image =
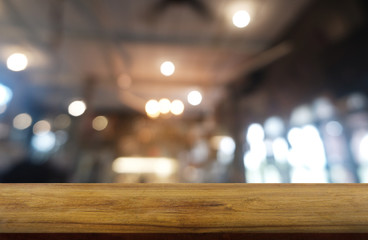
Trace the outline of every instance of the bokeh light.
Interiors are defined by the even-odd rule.
[[[148,101],[145,106],[145,110],[148,116],[152,118],[155,118],[159,116],[160,114],[160,108],[159,104],[157,100],[152,99]]]
[[[160,69],[161,73],[165,76],[171,76],[175,71],[175,65],[170,61],[166,61],[162,63]]]
[[[171,110],[170,108],[171,113],[175,115],[179,115],[183,113],[184,109],[184,105],[182,101],[178,100],[174,100],[171,104]]]
[[[32,119],[30,115],[26,113],[20,113],[22,114],[18,114],[13,120],[13,127],[19,130],[23,130],[31,126],[32,122]]]
[[[105,129],[107,127],[108,123],[108,119],[104,116],[98,116],[94,118],[92,122],[92,127],[97,131],[101,131]]]
[[[34,126],[33,127],[33,133],[37,135],[38,134],[42,134],[50,131],[51,130],[51,126],[49,122],[45,120],[41,120],[41,121],[36,122]]]
[[[12,98],[13,94],[12,90],[6,86],[2,84],[0,84],[0,106],[8,104]]]
[[[202,96],[200,92],[195,90],[196,91],[191,91],[188,95],[187,97],[188,103],[194,106],[195,106],[199,105],[202,101]]]
[[[252,123],[248,128],[247,134],[246,138],[248,143],[250,144],[259,142],[263,141],[265,134],[263,128],[260,124],[256,123]]]
[[[160,113],[165,114],[169,113],[170,111],[171,104],[170,100],[166,98],[162,98],[161,100],[160,98],[159,105],[159,109]]]
[[[74,101],[69,105],[68,110],[69,114],[75,117],[81,116],[85,111],[86,109],[86,105],[83,101],[79,100],[78,101]]]
[[[234,14],[232,19],[234,26],[236,26],[238,28],[243,28],[247,26],[249,24],[250,20],[250,16],[248,12],[244,10],[239,10],[241,11],[238,11]]]
[[[59,115],[55,118],[54,123],[53,122],[55,128],[58,129],[65,129],[69,127],[71,123],[71,121],[70,117],[66,114],[61,114]]]
[[[51,151],[54,147],[56,142],[56,138],[54,133],[52,132],[44,132],[40,134],[38,134],[33,136],[31,142],[32,147],[37,151],[42,152],[47,152]]]
[[[7,67],[12,71],[21,71],[26,69],[28,64],[28,61],[27,56],[21,53],[15,53],[11,55],[10,55],[7,60]]]

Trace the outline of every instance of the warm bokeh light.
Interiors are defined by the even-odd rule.
[[[171,76],[175,71],[175,65],[170,61],[166,61],[162,63],[160,69],[161,73],[165,76]]]
[[[165,98],[164,98],[160,100],[159,103],[159,109],[160,113],[165,114],[169,113],[170,111],[171,103],[169,99]]]
[[[15,128],[19,130],[23,130],[31,126],[32,122],[32,119],[30,115],[26,113],[21,113],[23,114],[18,114],[13,120],[13,124],[14,128]]]
[[[120,157],[115,159],[112,166],[113,171],[119,173],[130,173],[137,174],[148,173],[152,173],[156,174],[161,177],[167,177],[176,172],[177,166],[177,162],[175,159],[169,158],[160,157],[156,158],[152,157]]]
[[[95,130],[100,131],[104,130],[107,127],[108,123],[108,119],[104,116],[98,116],[94,118],[92,122],[92,126]]]
[[[81,116],[85,111],[86,109],[86,104],[82,101],[80,100],[72,102],[69,106],[68,109],[69,114],[75,117]]]
[[[160,113],[160,108],[159,104],[157,100],[152,99],[148,101],[145,106],[145,110],[148,116],[154,118],[158,117]]]
[[[48,132],[51,130],[51,126],[49,122],[45,120],[41,120],[36,123],[35,124],[33,127],[33,133],[37,135],[38,134],[40,134]]]
[[[247,26],[249,24],[250,20],[250,16],[247,11],[243,10],[239,10],[241,11],[237,11],[233,16],[232,20],[234,25],[239,28],[243,28]]]
[[[13,94],[12,90],[6,86],[2,84],[0,84],[0,105],[5,105],[9,103],[12,98]]]
[[[19,53],[15,53],[11,55],[10,55],[7,60],[7,65],[8,69],[12,70],[13,71],[20,71],[25,70],[28,64],[28,60],[26,56],[26,55]]]
[[[199,105],[202,101],[202,96],[200,92],[198,91],[192,91],[188,94],[187,98],[188,102],[192,105],[194,106]]]
[[[171,113],[175,115],[179,115],[183,113],[184,109],[184,105],[182,101],[178,100],[174,100],[171,104],[171,110],[170,108]]]

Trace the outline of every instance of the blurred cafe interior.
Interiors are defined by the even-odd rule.
[[[264,183],[351,183],[368,182],[368,0],[116,0],[0,0],[0,183],[42,182],[95,183],[225,183],[229,182]]]

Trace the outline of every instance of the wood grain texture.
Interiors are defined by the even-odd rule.
[[[0,184],[0,233],[132,233],[136,234],[159,233],[368,233],[368,185],[364,184]]]

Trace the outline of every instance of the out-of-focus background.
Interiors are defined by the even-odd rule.
[[[368,182],[368,0],[359,0],[129,0],[0,0],[0,182],[192,182],[292,183],[301,182]]]

